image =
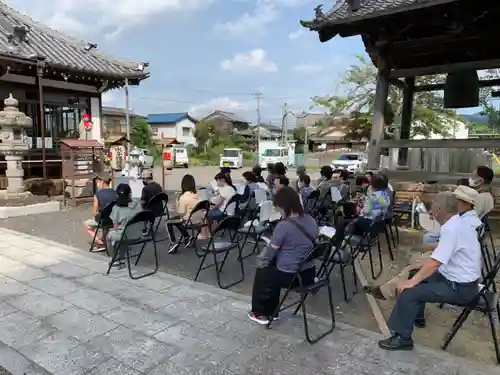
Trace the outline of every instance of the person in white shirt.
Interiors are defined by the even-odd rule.
[[[388,322],[392,335],[387,339],[379,341],[379,346],[386,350],[413,350],[413,343],[412,336],[414,325],[417,321],[424,321],[425,303],[467,304],[474,299],[478,291],[478,281],[481,276],[481,269],[482,263],[480,246],[476,230],[464,221],[458,213],[458,199],[450,192],[437,193],[433,201],[431,208],[434,217],[441,226],[441,234],[439,243],[429,259],[424,260],[415,268],[419,269],[410,279],[401,281],[398,286],[398,297]]]
[[[368,285],[364,287],[365,292],[372,295],[376,298],[382,300],[387,300],[396,298],[398,294],[397,291],[398,286],[402,281],[407,280],[418,268],[422,261],[431,257],[433,250],[437,247],[438,243],[436,243],[431,246],[424,245],[420,254],[412,257],[410,265],[406,267],[396,276],[387,282],[379,286],[374,286]],[[464,186],[458,186],[452,194],[457,198],[457,211],[462,220],[473,229],[477,230],[482,224],[474,209],[474,203],[479,193],[471,188]],[[419,320],[416,324],[417,327],[423,327],[426,323]]]
[[[222,220],[226,215],[234,215],[237,202],[229,203],[233,197],[233,196],[237,194],[236,188],[234,187],[230,178],[227,174],[221,172],[214,177],[218,187],[217,194],[212,200],[212,205],[211,209],[207,214],[207,218],[216,221]]]

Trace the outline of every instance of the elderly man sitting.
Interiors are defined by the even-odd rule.
[[[464,220],[458,212],[458,200],[452,193],[444,192],[436,195],[431,206],[434,217],[441,226],[440,241],[429,259],[424,260],[417,266],[418,270],[414,276],[407,280],[401,281],[397,287],[399,295],[388,322],[392,335],[387,339],[379,341],[379,345],[382,349],[391,350],[413,350],[412,334],[415,321],[424,319],[425,303],[466,304],[473,300],[478,291],[478,281],[481,275],[481,252],[476,231]]]
[[[364,288],[366,292],[381,300],[385,300],[394,299],[397,295],[397,289],[399,284],[407,279],[418,270],[423,260],[429,259],[432,255],[432,251],[436,248],[438,243],[436,243],[431,246],[425,245],[421,253],[412,257],[409,266],[405,267],[398,275],[384,284],[379,286],[367,286]],[[479,193],[473,189],[465,186],[458,186],[453,194],[457,200],[457,212],[463,221],[475,230],[482,224],[476,213],[474,207],[475,201]],[[425,327],[425,321],[418,319],[414,324],[418,327]]]

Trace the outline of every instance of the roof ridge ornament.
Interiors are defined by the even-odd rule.
[[[325,21],[326,17],[322,10],[323,4],[319,4],[313,9],[315,13],[314,23],[315,22]]]

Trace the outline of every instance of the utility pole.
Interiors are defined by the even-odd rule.
[[[284,103],[282,120],[281,129],[281,142],[285,144],[288,139],[288,135],[287,130],[288,132],[287,120],[287,116],[289,112],[287,102]]]
[[[263,98],[263,94],[259,92],[258,92],[254,94],[254,96],[257,102],[257,149],[258,163],[260,163],[260,138],[261,140],[260,131],[261,116],[260,107],[260,102]]]
[[[127,158],[130,154],[131,150],[130,136],[131,137],[130,121],[129,98],[129,85],[128,78],[125,78],[125,101],[126,109],[125,107],[126,123],[126,134],[127,140],[130,142],[127,142]]]

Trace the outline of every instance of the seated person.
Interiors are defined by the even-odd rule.
[[[473,173],[469,180],[469,186],[477,190],[479,195],[476,201],[476,211],[480,219],[481,219],[492,211],[494,207],[494,201],[493,196],[491,190],[491,184],[494,177],[494,173],[492,169],[486,166],[479,166]]]
[[[305,209],[307,213],[308,211],[309,205],[310,207],[313,202],[307,203],[310,195],[314,190],[315,189],[311,187],[311,180],[309,176],[305,174],[299,177],[299,187],[298,191],[303,203],[305,204]]]
[[[441,192],[436,195],[432,203],[431,209],[435,218],[441,226],[441,236],[440,241],[430,257],[420,262],[415,268],[417,272],[409,279],[400,281],[397,288],[398,296],[388,322],[389,327],[392,333],[390,338],[379,341],[379,346],[386,350],[409,350],[413,349],[412,333],[415,325],[420,326],[425,326],[425,303],[443,303],[455,305],[467,304],[473,300],[478,292],[478,281],[481,276],[481,250],[476,231],[457,214],[458,204],[456,197],[451,192]]]
[[[350,175],[348,171],[346,170],[339,170],[338,175],[339,173],[339,178],[340,184],[338,187],[341,196],[343,201],[346,201],[350,199],[350,184],[349,186]]]
[[[245,205],[249,202],[250,198],[252,197],[255,190],[259,188],[257,179],[253,172],[247,171],[242,174],[245,184],[245,186],[244,191],[240,198],[240,204]]]
[[[406,267],[394,278],[382,285],[378,286],[365,286],[365,292],[372,295],[376,298],[382,300],[387,300],[395,298],[397,295],[397,287],[401,282],[403,280],[407,280],[413,271],[417,269],[422,261],[430,258],[433,250],[437,247],[438,243],[436,243],[431,246],[423,246],[420,253],[411,257],[410,265]],[[447,193],[453,195],[457,200],[457,211],[462,220],[473,229],[476,230],[482,224],[474,209],[474,202],[478,195],[478,194],[474,189],[460,185],[453,193]]]
[[[113,255],[116,248],[117,242],[119,242],[123,234],[123,232],[129,220],[142,210],[140,202],[132,200],[131,196],[132,192],[130,186],[124,183],[122,183],[117,186],[116,193],[117,197],[116,202],[112,210],[110,217],[114,225],[113,231],[111,229],[107,236],[107,244],[110,254]],[[120,259],[121,259],[126,250],[126,249],[120,247]]]
[[[266,183],[268,187],[271,192],[274,192],[275,188],[275,180],[276,176],[274,168],[274,164],[270,163],[268,163],[267,166],[267,170],[268,174],[266,178]]]
[[[375,220],[384,218],[390,205],[390,198],[386,191],[387,186],[386,181],[382,176],[374,175],[372,178],[372,191],[362,198],[359,199],[363,201],[363,207],[357,218],[353,222],[345,221],[339,222],[334,238],[336,247],[340,249],[341,246],[346,234],[347,226],[352,222],[351,233],[357,235],[362,235],[371,229]]]
[[[287,177],[283,175],[278,175],[275,181],[276,183],[275,193],[277,192],[284,187],[288,187],[290,182],[288,178]]]
[[[229,176],[223,173],[219,173],[214,177],[218,187],[217,194],[212,200],[212,205],[211,210],[207,213],[207,218],[213,221],[219,221],[223,219],[226,215],[234,215],[236,209],[235,204],[228,205],[229,202],[233,197],[237,193],[235,188],[232,184],[232,182]]]
[[[262,168],[259,166],[257,165],[252,168],[252,172],[254,173],[257,183],[265,183],[265,181],[263,177],[262,176]]]
[[[298,193],[300,189],[300,183],[305,175],[306,175],[306,170],[305,166],[298,166],[296,170],[297,179],[295,183],[295,189]]]
[[[339,180],[333,179],[333,169],[329,166],[323,166],[320,170],[321,179],[319,181],[317,188],[320,192],[319,202],[324,205],[330,207],[332,202],[328,198],[330,195],[330,190],[332,186],[338,187],[340,184]]]
[[[314,246],[314,242],[318,235],[318,226],[314,218],[304,212],[297,193],[291,187],[284,187],[275,194],[274,203],[286,219],[281,221],[276,225],[270,242],[257,257],[257,269],[254,281],[252,295],[252,309],[249,315],[250,319],[260,324],[268,324],[271,319],[276,319],[275,313],[279,305],[281,287],[286,288],[289,284],[298,270],[300,264],[309,254]],[[315,271],[314,262],[304,266],[300,274],[305,284],[314,283]]]
[[[184,227],[184,223],[188,221],[192,211],[200,200],[199,194],[197,192],[194,176],[187,174],[183,176],[181,183],[181,192],[176,201],[176,210],[177,216],[171,218],[167,226],[170,241],[172,245],[168,252],[171,253],[175,253],[178,249],[179,245],[176,241],[175,237],[174,228],[175,227],[180,231],[183,237],[186,246],[191,240],[191,237]],[[201,223],[204,213],[200,211],[198,216],[190,218],[193,224]],[[175,221],[175,219],[179,219],[179,221]]]
[[[96,234],[96,232],[100,218],[100,212],[109,204],[116,201],[117,196],[115,190],[110,187],[111,181],[112,180],[110,174],[102,173],[95,177],[96,190],[97,190],[94,196],[92,210],[92,219],[87,220],[84,222],[84,226],[88,234],[93,238]],[[95,245],[99,247],[104,245],[103,239],[96,237],[95,241]]]
[[[144,170],[141,174],[140,179],[142,179],[144,186],[142,190],[141,197],[141,204],[143,208],[147,208],[153,212],[156,216],[160,216],[163,212],[164,208],[162,202],[158,202],[155,206],[147,206],[151,199],[155,196],[163,192],[163,187],[153,180],[153,172],[150,170]]]

